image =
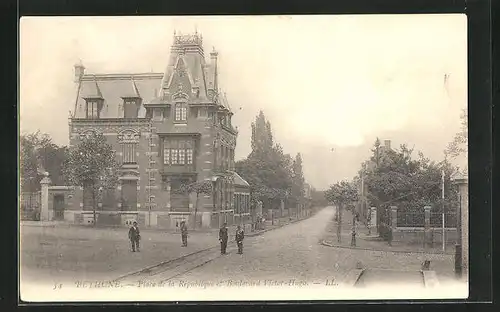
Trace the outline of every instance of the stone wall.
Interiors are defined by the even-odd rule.
[[[396,227],[393,231],[393,241],[398,242],[403,242],[413,244],[423,244],[425,235],[425,228],[421,227]],[[430,231],[430,244],[435,244],[433,245],[439,246],[442,242],[443,237],[441,228],[432,228]],[[456,243],[458,237],[456,228],[446,228],[445,231],[445,240],[447,244],[452,244]]]

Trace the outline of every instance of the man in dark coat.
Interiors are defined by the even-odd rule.
[[[182,242],[182,247],[187,247],[187,242],[188,230],[185,221],[181,221],[181,225],[180,226]]]
[[[132,250],[132,252],[135,252],[137,250],[139,253],[140,249],[140,243],[139,245],[140,237],[140,231],[139,229],[136,221],[134,221],[132,227],[130,227],[128,235],[131,242]]]
[[[243,252],[243,248],[244,230],[240,227],[242,226],[238,225],[237,228],[235,239],[236,242],[238,247],[238,254],[242,254]]]
[[[226,225],[228,224],[224,223],[220,229],[219,234],[219,240],[221,244],[221,254],[226,254],[226,251],[228,239],[228,230]]]

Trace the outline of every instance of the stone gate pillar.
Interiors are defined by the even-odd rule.
[[[40,221],[50,221],[49,210],[49,193],[48,191],[51,181],[49,177],[49,173],[45,171],[44,175],[43,173],[44,177],[40,182],[41,186],[41,204],[40,217]]]
[[[391,228],[393,232],[394,232],[397,226],[397,216],[398,210],[397,206],[391,206]]]
[[[425,206],[424,209],[424,247],[429,246],[431,243],[430,222],[430,216],[431,206]]]
[[[378,231],[377,220],[377,208],[375,207],[371,207],[370,210],[371,215],[370,218],[370,229],[371,235],[375,235],[377,236],[379,235]]]
[[[458,185],[459,191],[459,204],[457,207],[457,234],[458,240],[457,245],[459,246],[461,253],[455,256],[461,258],[454,261],[460,261],[455,263],[455,270],[459,269],[459,274],[463,279],[468,280],[469,253],[468,230],[468,222],[469,224],[468,215],[469,206],[468,197],[468,180],[467,176],[462,176],[457,178],[453,181],[455,185]]]

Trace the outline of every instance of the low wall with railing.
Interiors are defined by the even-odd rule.
[[[421,211],[416,211],[408,212],[399,210],[397,206],[391,206],[389,221],[387,225],[391,230],[392,234],[391,237],[393,242],[403,242],[413,244],[422,244],[426,243],[430,245],[438,244],[442,244],[444,238],[445,244],[451,244],[456,243],[458,239],[457,225],[457,214],[454,212],[448,212],[444,214],[444,225],[443,222],[443,214],[439,212],[433,211],[431,206],[422,207]]]
[[[425,227],[397,227],[393,229],[393,241],[398,242],[404,242],[414,244],[423,244],[425,237]],[[443,236],[443,232],[442,228],[429,228],[429,244],[442,244]],[[452,244],[456,242],[458,238],[457,232],[456,228],[445,228],[445,236],[444,234],[446,244]]]

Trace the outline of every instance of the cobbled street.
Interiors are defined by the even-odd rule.
[[[418,271],[425,255],[379,251],[348,249],[350,248],[333,248],[319,244],[324,234],[325,228],[335,212],[334,207],[327,207],[308,219],[267,232],[259,236],[245,238],[244,255],[237,254],[234,242],[228,246],[228,254],[223,256],[212,254],[214,259],[196,267],[184,271],[185,273],[173,277],[170,271],[151,278],[156,282],[164,280],[172,281],[177,284],[203,281],[216,283],[229,280],[236,282],[242,281],[246,283],[270,281],[279,282],[288,282],[293,279],[295,283],[305,282],[323,284],[341,284],[349,277],[348,273],[355,269],[358,262],[361,262],[364,268],[390,269]],[[438,272],[438,276],[447,276],[453,272],[451,257],[442,256],[434,259],[445,272]]]

